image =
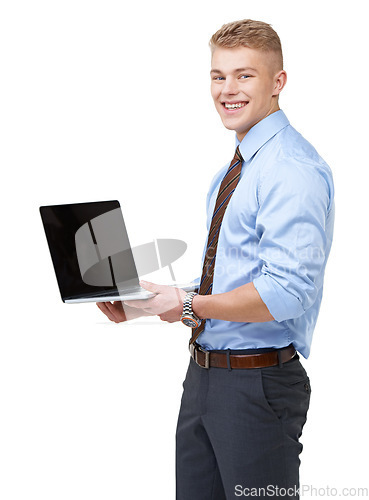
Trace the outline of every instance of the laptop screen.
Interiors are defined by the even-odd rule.
[[[63,300],[74,298],[87,297],[107,292],[118,295],[118,287],[123,284],[125,287],[138,286],[139,282],[136,268],[119,202],[115,200],[98,202],[46,206],[40,207],[40,211],[61,295]]]

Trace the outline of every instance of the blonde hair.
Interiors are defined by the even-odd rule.
[[[223,25],[211,38],[209,43],[212,53],[217,47],[232,48],[243,46],[269,53],[274,53],[277,65],[279,70],[283,69],[283,58],[281,42],[279,36],[271,26],[265,22],[246,19],[244,20],[236,21]]]

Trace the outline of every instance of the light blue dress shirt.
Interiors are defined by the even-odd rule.
[[[243,159],[241,178],[226,210],[220,231],[214,273],[213,294],[224,293],[247,283],[252,282],[275,320],[270,322],[252,323],[230,322],[212,319],[206,321],[205,329],[198,339],[198,343],[207,349],[246,349],[272,347],[279,348],[292,344],[305,358],[309,356],[312,338],[322,299],[324,272],[332,242],[334,219],[334,189],[331,170],[312,146],[292,127],[283,111],[279,110],[264,119],[251,128],[241,143],[237,140]],[[207,198],[207,224],[209,228],[220,183],[228,168],[229,164],[218,172],[212,181]]]

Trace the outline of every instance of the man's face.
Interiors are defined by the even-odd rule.
[[[270,114],[278,110],[278,95],[282,89],[286,80],[286,75],[284,71],[275,71],[277,67],[274,54],[267,54],[258,50],[245,47],[229,48],[218,47],[213,51],[211,69],[211,92],[215,105],[224,125],[228,129],[236,131],[237,137],[241,142],[250,128]]]

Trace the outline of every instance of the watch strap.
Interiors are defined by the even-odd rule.
[[[185,297],[184,299],[183,306],[183,315],[191,315],[195,316],[192,309],[192,302],[193,298],[198,294],[195,292],[188,292]]]

